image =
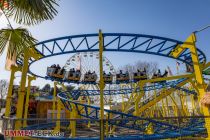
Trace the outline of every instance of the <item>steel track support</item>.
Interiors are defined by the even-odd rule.
[[[104,92],[103,94],[104,86],[103,71],[103,35],[101,30],[99,30],[99,58],[100,74],[100,79],[99,83],[100,93],[100,139],[103,140],[104,140],[105,129],[104,128],[104,98],[103,100]]]
[[[60,132],[60,128],[61,116],[61,104],[62,104],[60,100],[61,99],[57,99],[57,108],[56,121],[56,127],[54,129],[55,132]]]
[[[28,111],[29,103],[29,99],[31,88],[31,81],[36,80],[36,77],[34,76],[28,76],[28,83],[27,92],[25,104],[24,119],[23,126],[26,127],[27,127],[27,121]]]
[[[198,89],[200,98],[202,98],[203,97],[205,93],[206,85],[204,82],[202,72],[202,66],[205,66],[205,63],[204,65],[199,63],[198,52],[196,46],[196,37],[195,33],[192,33],[187,39],[182,46],[177,46],[174,50],[170,55],[176,58],[181,55],[181,54],[185,49],[189,49],[191,54],[193,65],[195,76],[195,81],[196,81],[195,85]],[[205,124],[207,131],[208,135],[208,139],[210,139],[210,118],[205,118]],[[203,106],[202,109],[204,116],[208,116],[210,115],[209,111],[207,107]]]
[[[10,81],[9,85],[8,92],[6,99],[6,105],[5,116],[6,118],[10,116],[11,105],[12,93],[13,89],[13,85],[15,77],[15,73],[18,71],[21,71],[21,68],[20,67],[12,66],[11,68]]]
[[[70,114],[71,119],[74,119],[70,121],[71,136],[73,139],[76,135],[76,124],[77,112],[75,104],[71,104],[72,108],[72,112],[71,110]]]
[[[53,95],[53,100],[52,113],[52,118],[55,119],[55,115],[56,103],[56,98],[57,92],[56,94],[57,90],[56,92],[57,88],[57,82],[54,82],[54,86]]]
[[[22,70],[22,72],[20,86],[18,93],[18,99],[17,108],[16,119],[22,119],[23,115],[23,108],[25,93],[26,92],[25,89],[27,74],[28,70],[28,66],[29,54],[28,49],[25,49],[24,52],[24,60]],[[22,126],[22,122],[19,120],[15,122],[15,128],[16,130],[20,130],[20,129]]]
[[[87,97],[88,103],[88,105],[91,105],[91,102],[89,96]],[[90,128],[91,126],[91,122],[89,120],[88,123],[87,127]],[[88,114],[90,114],[91,109],[89,107],[88,110]]]

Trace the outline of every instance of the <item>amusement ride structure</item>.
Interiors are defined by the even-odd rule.
[[[36,77],[54,81],[55,88],[53,98],[53,110],[57,110],[56,116],[57,122],[29,125],[25,122],[17,121],[15,124],[15,129],[35,130],[44,130],[50,128],[59,131],[67,129],[69,133],[67,136],[59,137],[47,137],[50,139],[98,139],[99,136],[92,136],[86,132],[82,137],[76,132],[87,128],[90,132],[95,126],[101,130],[99,131],[94,130],[102,139],[163,139],[185,137],[198,137],[206,134],[210,137],[210,118],[196,118],[196,116],[209,116],[208,108],[199,105],[199,102],[205,93],[207,86],[204,79],[204,74],[209,76],[209,69],[210,63],[206,61],[206,57],[204,53],[196,47],[196,37],[194,32],[183,42],[171,39],[155,36],[139,34],[117,33],[102,33],[100,30],[99,34],[86,34],[62,37],[39,42],[36,46],[26,50],[18,56],[17,61],[18,67],[13,66],[11,72],[10,89],[13,84],[15,72],[21,71],[22,75],[16,115],[17,119],[21,119],[24,112],[24,119],[27,119],[27,112],[23,110],[25,89],[27,74],[34,75],[28,77],[28,85]],[[146,69],[137,70],[131,75],[125,72],[116,72],[115,68],[110,61],[103,54],[103,52],[113,52],[142,53],[175,59],[186,64],[191,70],[183,74],[167,76],[167,71],[163,74],[156,73],[151,76],[146,74]],[[67,61],[63,67],[53,65],[48,67],[46,75],[44,76],[31,69],[35,63],[46,58],[71,53],[75,53]],[[70,121],[61,119],[61,110],[65,107],[70,113]],[[9,92],[7,99],[6,112],[5,116],[9,118],[11,92]],[[76,88],[71,91],[66,90],[64,83],[74,84]],[[63,88],[63,92],[56,94],[56,86],[60,84]],[[28,99],[30,92],[27,94],[25,110],[27,110]],[[172,117],[172,119],[157,119],[161,118]],[[122,97],[118,100],[114,97]],[[179,118],[179,124],[175,118]],[[82,124],[82,128],[77,127]],[[188,117],[193,116],[193,118]]]

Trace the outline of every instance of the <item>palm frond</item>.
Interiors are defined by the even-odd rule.
[[[2,54],[6,47],[7,48],[8,46],[7,56],[8,58],[12,58],[13,56],[18,54],[23,51],[23,50],[33,46],[36,42],[36,39],[33,38],[27,29],[23,28],[18,28],[16,29],[1,29],[0,32],[0,54]]]
[[[13,17],[16,22],[20,24],[31,25],[37,24],[43,21],[47,20],[51,20],[57,15],[57,11],[55,7],[59,5],[58,4],[56,1],[57,0],[3,0],[8,2],[8,8],[4,8],[4,11],[7,17]]]

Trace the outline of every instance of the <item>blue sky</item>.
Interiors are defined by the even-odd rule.
[[[183,41],[194,31],[206,25],[210,24],[210,0],[178,0],[174,1],[164,0],[108,0],[104,1],[94,0],[62,0],[59,2],[60,6],[58,9],[58,15],[51,21],[46,21],[38,25],[31,27],[26,27],[31,31],[32,35],[40,41],[52,38],[70,35],[89,33],[96,33],[100,28],[104,32],[128,33],[147,34],[161,36]],[[154,61],[158,62],[160,67],[164,69],[168,65],[175,70],[175,61],[161,57],[145,55],[133,54],[132,53],[128,54],[112,53],[108,54],[104,54],[112,61],[113,65],[117,67],[129,63],[134,63],[139,60],[145,61]],[[208,60],[210,59],[210,29],[197,34],[197,47],[205,52]],[[63,65],[70,55],[61,57],[53,58],[36,66],[38,72],[43,72],[44,66],[49,65],[59,59]],[[9,79],[9,72],[4,70],[5,53],[0,57],[1,61],[0,66],[1,79]],[[5,27],[7,23],[2,16],[0,19],[0,28]],[[44,80],[38,80],[32,83],[41,86],[45,83]],[[13,26],[17,27],[20,26],[12,22]],[[18,77],[16,83],[18,83],[19,79]]]

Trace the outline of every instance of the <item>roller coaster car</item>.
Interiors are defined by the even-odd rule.
[[[104,82],[107,83],[111,83],[113,80],[113,75],[107,74],[105,74],[104,77]]]
[[[79,81],[81,76],[81,72],[77,71],[75,72],[69,71],[65,73],[65,79],[68,80],[73,81],[77,81],[78,82]]]
[[[49,67],[47,67],[47,76],[56,78],[63,79],[64,77],[64,69],[60,69]]]
[[[97,75],[95,74],[85,74],[84,76],[84,80],[82,81],[87,82],[96,82],[97,78]]]
[[[133,74],[134,80],[135,81],[144,80],[148,79],[146,74],[145,73],[141,73],[137,72],[139,73],[135,73]]]
[[[116,77],[116,81],[119,82],[124,82],[129,81],[129,75],[127,74],[117,74]]]

